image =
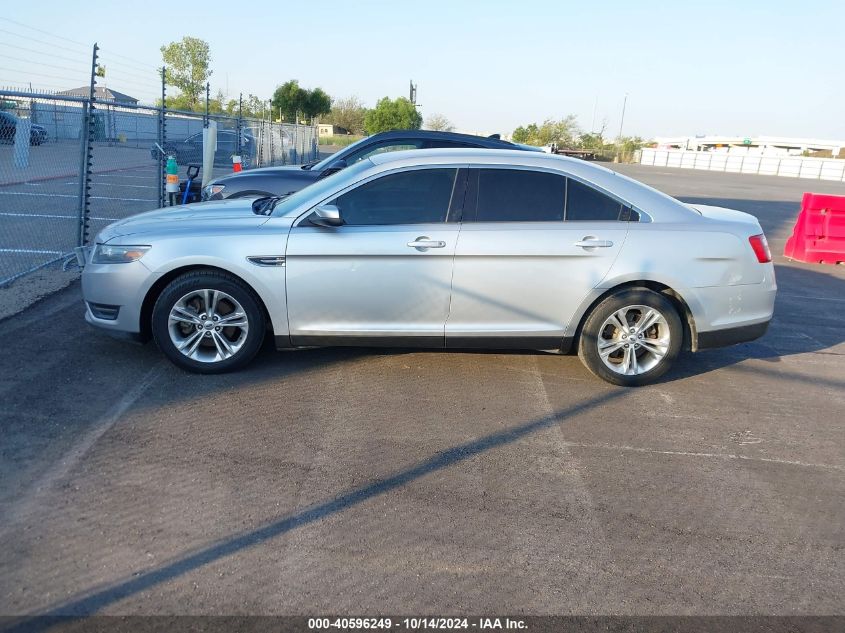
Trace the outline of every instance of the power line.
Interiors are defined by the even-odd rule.
[[[84,67],[83,69],[75,68],[70,68],[65,66],[61,66],[44,62],[37,62],[25,59],[15,57],[7,55],[0,53],[0,58],[3,58],[11,60],[34,64],[41,66],[45,66],[61,70],[65,70],[73,72],[85,72]],[[25,70],[20,72],[26,72]]]
[[[80,51],[59,45],[53,42],[49,42],[42,40],[37,39],[17,33],[3,29],[0,29],[0,32],[32,42],[43,44],[47,46],[63,50],[69,51],[75,54],[84,54]]]
[[[87,44],[41,29],[10,19],[11,18],[0,17],[1,20],[12,23],[25,28],[59,39],[87,48],[91,45]]]
[[[54,79],[65,80],[69,78],[66,76],[59,76],[48,74],[29,71],[22,71],[15,69],[0,67],[0,71],[4,71],[9,72],[30,75],[35,75]],[[84,76],[84,71],[80,71]]]
[[[154,70],[158,71],[159,67],[121,54],[115,52],[110,49],[100,49],[100,51],[103,55],[103,57],[110,57],[112,56],[117,57],[133,62],[135,69],[145,71]],[[131,68],[133,66],[124,62],[113,62],[117,64],[123,64]]]
[[[70,58],[62,58],[55,54],[35,49],[28,48],[14,44],[10,44],[6,42],[0,42],[0,46],[11,48],[16,51],[21,51],[52,58],[57,58],[63,61],[73,62],[77,60]],[[78,61],[84,64],[87,60],[82,56]],[[35,63],[44,63],[31,60],[26,60]]]

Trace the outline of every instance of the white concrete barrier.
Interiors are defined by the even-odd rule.
[[[680,150],[663,150],[647,148],[640,151],[640,164],[658,167],[665,167],[719,171],[734,173],[768,175],[797,178],[816,179],[845,182],[845,160],[802,157],[781,157],[742,153],[716,152],[703,152]]]
[[[845,181],[845,161],[841,160],[827,160],[823,162],[820,174],[820,179],[838,181]]]

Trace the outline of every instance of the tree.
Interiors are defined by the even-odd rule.
[[[307,118],[314,119],[323,115],[328,114],[331,110],[331,99],[329,95],[318,87],[310,91],[307,91],[303,111]]]
[[[357,97],[354,96],[343,99],[334,100],[329,114],[320,121],[329,123],[342,128],[353,134],[364,134],[364,122],[367,111],[362,102]]]
[[[529,139],[529,133],[527,129],[523,126],[519,126],[513,131],[512,138],[513,142],[526,144]]]
[[[275,112],[280,112],[282,119],[286,121],[296,122],[298,113],[303,109],[303,105],[306,97],[306,91],[299,87],[298,80],[290,80],[278,87],[275,91],[272,98],[272,106]]]
[[[209,44],[202,39],[186,36],[179,42],[173,42],[160,48],[166,69],[166,82],[180,90],[186,109],[195,110],[199,108],[205,85],[212,73],[209,67],[211,62]]]
[[[575,115],[569,115],[560,120],[548,119],[538,126],[534,123],[516,128],[512,136],[513,141],[523,143],[540,146],[545,146],[553,143],[563,147],[573,147],[580,133]]]
[[[426,129],[436,131],[441,131],[450,132],[454,130],[454,127],[448,118],[441,114],[436,113],[433,114],[426,120],[425,125]]]
[[[377,104],[375,108],[367,112],[365,119],[365,129],[368,134],[373,134],[384,131],[403,129],[420,129],[422,122],[422,117],[414,105],[406,98],[402,97],[392,100],[388,97],[383,97]]]
[[[282,118],[287,121],[297,122],[300,114],[307,119],[312,119],[331,111],[331,97],[320,88],[315,88],[311,90],[307,90],[300,87],[297,80],[289,80],[277,88],[272,99],[273,112],[281,112]]]
[[[632,137],[621,137],[617,139],[616,144],[617,154],[622,161],[627,162],[631,160],[634,154],[634,152],[642,148],[645,144],[645,140],[637,135]]]
[[[255,95],[250,94],[242,98],[242,104],[241,115],[245,118],[261,118],[266,115],[266,106],[265,102]],[[225,109],[226,114],[237,117],[239,113],[239,99],[230,99],[226,102]]]

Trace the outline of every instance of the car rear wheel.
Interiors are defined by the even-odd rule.
[[[683,327],[677,311],[671,301],[659,293],[645,289],[631,289],[615,293],[598,304],[589,315],[582,329],[578,351],[580,359],[593,374],[612,384],[623,386],[640,386],[652,383],[668,370],[680,351],[683,340]]]
[[[152,331],[157,344],[164,354],[177,366],[192,372],[209,374],[230,371],[244,366],[255,356],[263,341],[266,325],[264,313],[254,292],[238,279],[221,273],[204,271],[185,274],[172,281],[163,291],[155,303],[152,318]]]

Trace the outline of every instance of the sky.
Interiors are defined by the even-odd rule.
[[[269,99],[277,85],[294,78],[306,89],[318,86],[337,99],[354,95],[371,107],[381,97],[407,96],[411,78],[418,86],[418,102],[424,117],[440,112],[460,130],[507,134],[520,125],[575,115],[583,131],[606,127],[605,136],[629,135],[646,137],[707,134],[845,138],[845,68],[842,45],[845,1],[733,0],[657,2],[648,1],[438,0],[330,0],[233,3],[214,0],[198,3],[152,0],[141,2],[40,0],[36,3],[8,3],[0,20],[0,86],[64,89],[84,85],[90,66],[90,46],[98,42],[107,86],[151,102],[159,92],[155,70],[161,63],[160,46],[190,34],[211,44],[212,92],[221,89],[235,99],[240,91]]]

